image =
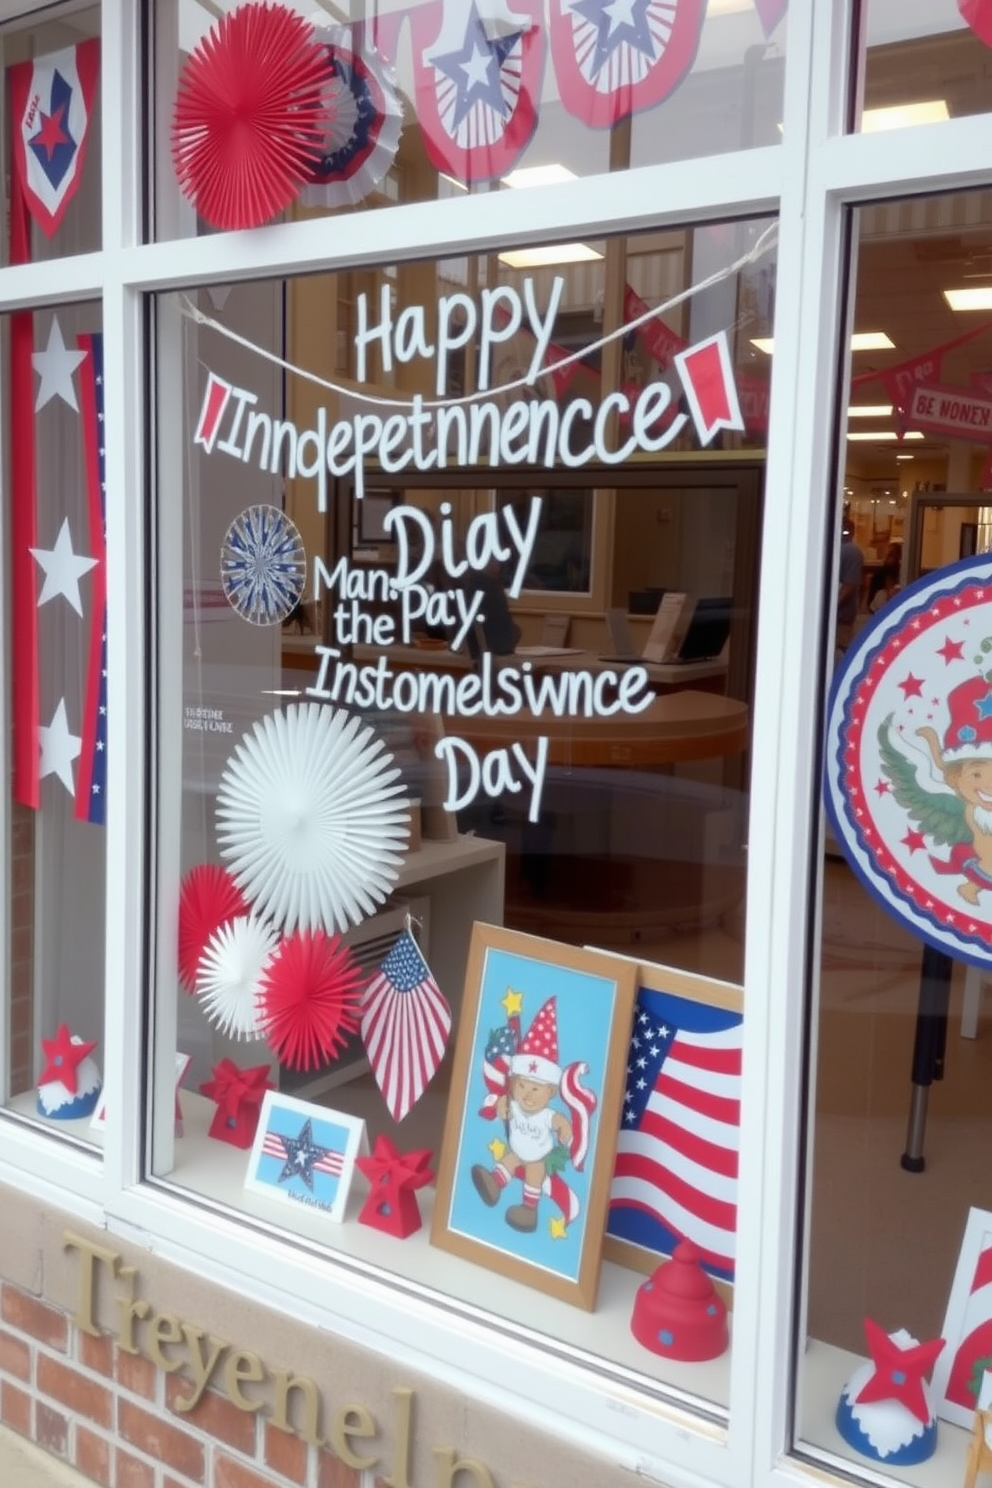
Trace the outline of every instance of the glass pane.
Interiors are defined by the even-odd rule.
[[[959,560],[989,552],[988,469],[987,317],[954,312],[944,295],[986,245],[992,198],[988,192],[870,206],[855,214],[854,327],[887,332],[891,348],[852,354],[836,509],[840,580],[851,606],[838,625],[840,692],[831,710],[824,752],[835,807],[820,874],[822,940],[815,986],[808,1274],[797,1420],[799,1450],[877,1481],[877,1474],[938,1487],[959,1482],[974,1419],[977,1350],[947,1403],[948,1370],[960,1378],[973,1321],[946,1319],[970,1207],[990,1208],[983,1158],[990,1131],[986,1095],[992,1075],[987,1009],[981,1006],[982,973],[963,958],[984,957],[989,935],[987,893],[979,870],[984,836],[964,766],[982,767],[982,739],[960,712],[963,696],[984,697],[985,624],[963,606]],[[902,1395],[893,1371],[903,1374],[907,1393],[933,1373],[932,1399],[939,1418],[934,1457],[926,1407],[918,1420],[919,1393]],[[886,1351],[909,1346],[900,1331],[923,1344],[945,1337],[944,1350],[913,1358],[914,1371]],[[959,926],[962,938],[941,950],[938,938]],[[932,588],[918,595],[907,587],[920,578]],[[974,225],[950,230],[965,211]]]
[[[334,48],[330,86],[337,125],[322,124],[322,163],[298,186],[289,181],[281,200],[279,171],[274,172],[271,198],[243,210],[235,201],[235,172],[214,176],[207,148],[201,161],[190,160],[186,195],[179,191],[169,131],[160,131],[157,150],[157,237],[167,238],[268,220],[435,199],[465,192],[550,186],[580,176],[779,143],[787,24],[785,0],[638,0],[620,16],[610,7],[541,5],[532,0],[468,7],[453,0],[427,0],[416,5],[378,5],[371,23],[362,4],[336,6],[342,24],[317,32],[320,43]],[[211,35],[223,44],[251,6],[184,0],[178,5],[156,7],[158,78],[166,119],[200,73],[198,45]],[[191,151],[202,143],[196,99],[182,115]],[[312,24],[314,8],[300,0],[292,8]],[[238,12],[237,23],[220,20],[217,11]],[[213,88],[210,66],[203,66],[204,87]],[[231,190],[213,192],[218,178]]]
[[[27,25],[20,23],[0,33],[4,69],[6,165],[9,182],[9,217],[2,245],[3,262],[12,263],[46,260],[101,247],[100,9],[98,4],[64,14],[55,6]]]
[[[947,118],[979,114],[992,109],[992,83],[988,67],[992,33],[986,6],[975,0],[866,0],[866,46],[861,60],[863,101],[855,119],[855,131],[864,132],[906,127]]]
[[[8,1059],[4,1077],[6,1099],[16,1112],[42,1118],[52,1128],[98,1146],[101,1134],[91,1123],[98,1100],[102,1064],[105,882],[106,678],[101,315],[96,305],[68,306],[7,316],[3,323],[6,399],[4,414],[7,578],[13,624],[8,633],[12,753],[9,890],[11,999],[7,1017]]]
[[[494,256],[237,286],[227,295],[201,290],[195,322],[174,297],[158,299],[163,407],[184,413],[182,444],[164,417],[158,440],[162,552],[177,555],[161,596],[164,717],[183,724],[163,737],[161,816],[168,929],[157,996],[157,1173],[314,1242],[415,1279],[457,1304],[478,1305],[721,1411],[726,1405],[726,1356],[686,1372],[654,1329],[652,1349],[632,1341],[629,1323],[639,1285],[683,1235],[694,1239],[721,1288],[733,1277],[749,739],[769,358],[776,264],[767,222],[737,222],[602,243],[594,263],[527,272]],[[589,1065],[607,1126],[598,1158],[608,1188],[617,1133],[630,1171],[586,1243],[605,1248],[595,1314],[437,1249],[424,1229],[392,1249],[356,1218],[366,1191],[357,1179],[342,1223],[328,1226],[306,1190],[296,1205],[243,1186],[253,1160],[237,1140],[252,1106],[214,1118],[233,1061],[307,1104],[312,1122],[329,1110],[361,1119],[370,1134],[449,1165],[460,1110],[471,1130],[465,1213],[519,1260],[569,1231],[568,1189],[584,1184],[559,1148],[540,1181],[524,1167],[551,1161],[541,1139],[517,1152],[506,1083],[546,1000],[532,968],[493,989],[468,968],[474,926],[524,933],[541,958],[573,957],[585,946],[641,964],[648,1001],[609,1020],[613,1064],[600,1035]],[[270,971],[284,967],[283,989],[308,987],[298,925],[343,935],[359,968],[366,1021],[335,1048],[325,1021],[317,1058],[302,1060],[271,1021]],[[422,1042],[376,1031],[377,971],[410,928],[455,1022],[443,1059],[423,1029],[436,1026],[427,1003],[417,1008]],[[412,810],[410,841],[393,840],[380,745]],[[560,1102],[550,1078],[533,1122],[578,1131],[563,1075]],[[188,1058],[181,1138],[172,1129],[176,1050]],[[558,996],[562,1069],[576,1060],[564,989]],[[710,287],[672,309],[695,273]],[[398,1093],[418,1085],[421,1056],[430,1078],[416,1101]],[[699,1109],[672,1112],[698,1082]],[[319,879],[302,900],[295,866]],[[430,1184],[416,1194],[426,1217],[435,1199]]]

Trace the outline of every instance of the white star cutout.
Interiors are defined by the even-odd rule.
[[[73,552],[69,525],[67,517],[62,524],[54,548],[47,550],[33,547],[30,551],[43,570],[45,576],[41,593],[37,601],[38,608],[59,595],[63,595],[80,617],[83,613],[79,590],[79,579],[97,564],[97,559],[78,555]]]
[[[460,63],[470,87],[487,83],[491,61],[491,53],[479,47],[477,43],[473,45],[472,55],[466,62]]]
[[[72,763],[81,753],[81,738],[70,733],[66,714],[65,700],[61,698],[49,727],[40,726],[38,731],[41,751],[39,778],[43,779],[50,774],[56,774],[70,795],[74,796],[74,786],[72,772]]]
[[[86,358],[86,351],[73,351],[66,347],[57,317],[53,318],[45,351],[32,353],[32,365],[41,378],[35,405],[36,413],[53,398],[59,397],[75,411],[79,412],[73,380],[73,373]]]

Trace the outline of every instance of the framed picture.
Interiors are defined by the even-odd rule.
[[[245,1181],[245,1188],[288,1204],[299,1204],[325,1212],[331,1221],[342,1221],[358,1156],[368,1151],[364,1120],[273,1091],[265,1093]]]
[[[614,1169],[610,1186],[604,1255],[615,1262],[649,1274],[685,1238],[697,1245],[704,1267],[718,1283],[733,1283],[735,1254],[743,992],[736,986],[659,965],[638,963],[637,994],[630,1043],[625,1062],[626,1078]]]
[[[431,1237],[433,1244],[566,1301],[591,1309],[595,1307],[609,1186],[624,1087],[624,1057],[629,1044],[636,980],[636,963],[479,923],[473,928],[440,1163]]]
[[[936,1416],[970,1429],[983,1387],[986,1370],[992,1369],[992,1212],[971,1208],[969,1213],[942,1329],[945,1346],[934,1367],[932,1383]]]

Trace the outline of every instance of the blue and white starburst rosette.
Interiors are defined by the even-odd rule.
[[[306,579],[306,553],[299,531],[285,513],[270,504],[247,508],[230,525],[221,545],[220,572],[224,592],[233,609],[248,622],[262,627],[280,624],[293,610],[302,595]]]
[[[276,923],[284,931],[321,928],[332,935],[360,922],[388,897],[402,864],[410,827],[409,809],[398,767],[373,730],[342,710],[314,703],[294,704],[261,719],[236,748],[222,775],[216,805],[218,845],[234,880],[258,913]]]

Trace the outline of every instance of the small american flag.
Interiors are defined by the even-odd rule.
[[[437,986],[409,929],[403,930],[365,991],[361,1031],[373,1072],[393,1120],[399,1123],[419,1100],[442,1060],[451,1030],[451,1008]]]
[[[642,990],[638,997],[629,1052],[624,1104],[610,1199],[607,1234],[652,1252],[669,1255],[680,1239],[689,1239],[699,1248],[708,1271],[731,1280],[734,1270],[740,1103],[742,1014],[654,990]]]
[[[80,369],[80,394],[89,523],[90,550],[98,562],[93,570],[89,652],[79,767],[75,795],[75,816],[81,820],[105,825],[107,768],[107,608],[105,518],[105,459],[103,341],[101,334],[79,335],[76,345],[88,354]]]

